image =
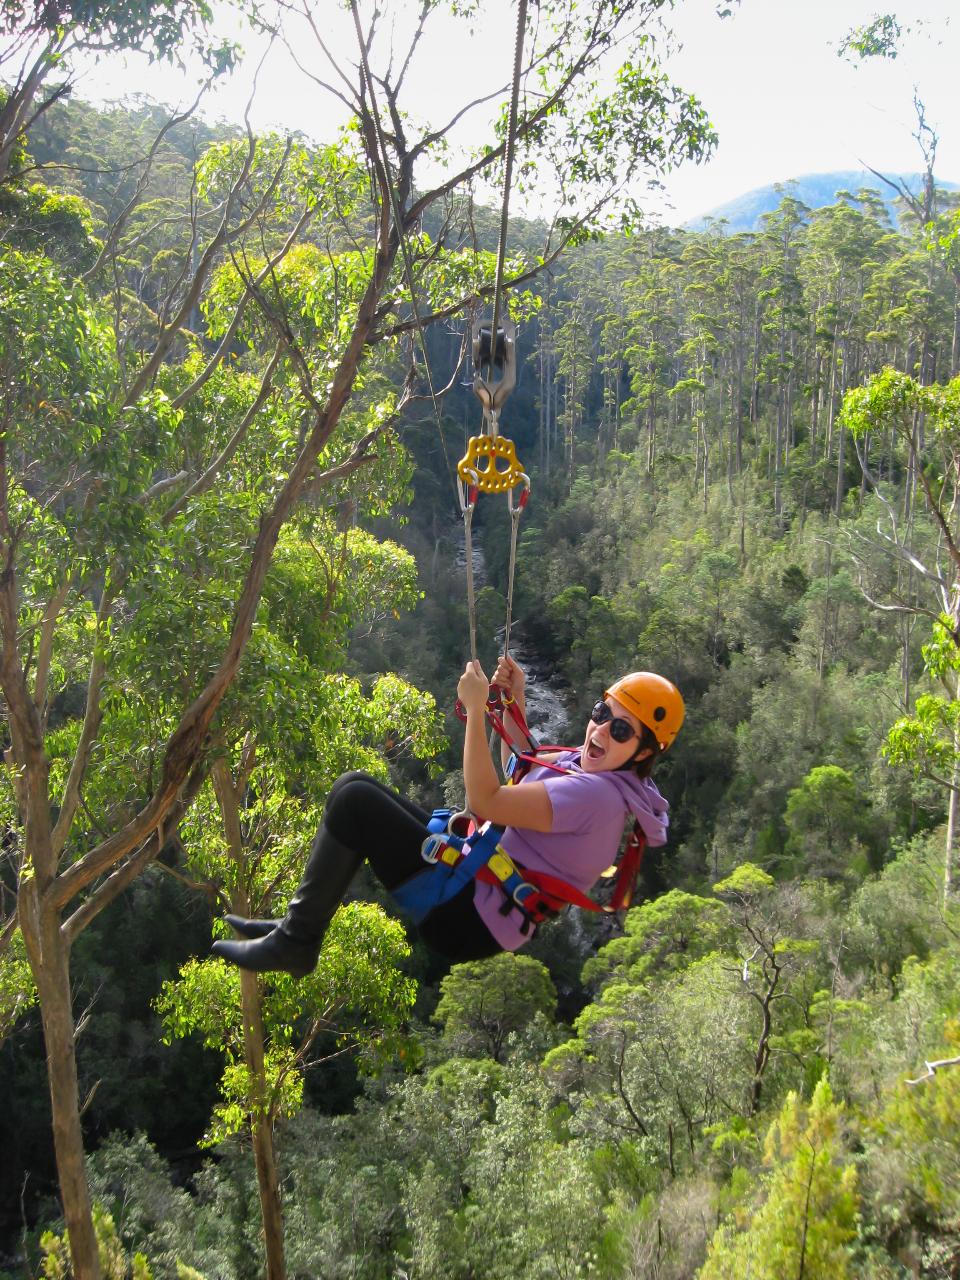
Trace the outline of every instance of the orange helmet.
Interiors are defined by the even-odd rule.
[[[678,689],[668,680],[657,674],[649,672],[633,672],[619,679],[606,690],[604,696],[613,697],[636,716],[656,737],[661,751],[665,751],[673,742],[683,723],[685,712],[683,699]]]

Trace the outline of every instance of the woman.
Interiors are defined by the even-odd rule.
[[[541,757],[552,765],[534,766],[519,787],[500,783],[487,745],[485,716],[489,683],[478,662],[472,661],[459,680],[457,694],[466,712],[463,770],[468,809],[504,830],[499,845],[522,871],[541,872],[587,892],[617,855],[626,815],[633,815],[651,846],[665,844],[668,806],[649,776],[656,757],[669,747],[683,723],[684,703],[677,689],[663,677],[647,672],[632,673],[613,684],[593,709],[581,748]],[[348,772],[334,784],[299,887],[281,922],[225,917],[247,941],[215,941],[212,951],[243,968],[259,971],[283,970],[299,977],[315,968],[324,933],[364,857],[387,889],[396,889],[425,868],[422,854],[430,814],[368,775]],[[507,897],[499,884],[473,880],[418,924],[426,943],[453,962],[477,959],[522,946],[532,935],[529,917]],[[493,679],[525,714],[524,672],[511,658],[502,657]]]

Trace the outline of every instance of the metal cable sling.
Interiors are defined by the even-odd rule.
[[[476,605],[472,544],[472,519],[479,493],[506,493],[511,523],[511,531],[504,639],[504,654],[509,653],[519,520],[530,494],[530,482],[517,457],[513,441],[499,434],[499,415],[505,401],[516,384],[516,328],[508,318],[500,327],[501,300],[508,228],[509,197],[511,189],[527,0],[518,0],[517,22],[512,85],[504,154],[505,166],[498,249],[491,322],[488,330],[479,321],[474,325],[472,348],[474,376],[473,388],[483,407],[482,434],[470,438],[466,453],[457,465],[459,499],[463,516],[469,636],[471,659],[477,659],[476,626]],[[513,499],[516,486],[523,485],[519,500]],[[500,381],[494,381],[494,368],[501,369]],[[489,377],[482,376],[485,364]]]

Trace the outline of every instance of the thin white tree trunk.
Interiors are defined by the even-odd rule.
[[[944,860],[944,899],[946,903],[952,892],[952,877],[958,808],[958,787],[960,787],[960,762],[956,754],[960,747],[960,738],[955,732],[954,739],[954,750],[955,754],[948,805]]]

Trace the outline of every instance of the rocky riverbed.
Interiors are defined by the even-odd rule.
[[[568,735],[568,688],[548,663],[544,662],[529,645],[520,625],[515,622],[511,629],[511,655],[523,668],[527,676],[526,699],[528,725],[539,742],[549,744],[563,743]],[[486,582],[486,567],[482,548],[477,538],[472,541],[472,555],[475,590],[479,591]],[[462,528],[457,553],[457,566],[465,577],[466,559]],[[502,651],[503,628],[497,632],[498,651]]]

